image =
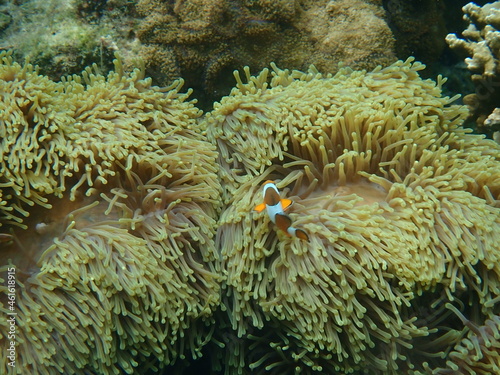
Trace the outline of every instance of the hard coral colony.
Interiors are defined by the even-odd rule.
[[[481,7],[472,2],[463,7],[464,18],[468,23],[467,29],[462,32],[463,40],[455,34],[449,34],[445,39],[452,49],[461,51],[468,56],[465,61],[468,70],[472,73],[471,78],[475,87],[475,93],[464,96],[464,101],[469,107],[472,116],[481,130],[493,134],[493,138],[500,142],[500,37],[500,1],[488,3]]]
[[[13,241],[2,249],[3,268],[17,267],[18,374],[27,369],[40,374],[142,373],[167,367],[166,372],[181,373],[185,360],[208,356],[212,373],[349,373],[392,374],[447,373],[456,369],[499,370],[499,352],[487,344],[497,336],[500,259],[499,146],[461,127],[468,110],[440,94],[443,81],[422,80],[417,72],[424,67],[410,60],[368,73],[341,68],[335,76],[281,70],[274,66],[253,77],[246,69],[246,83],[237,75],[237,86],[203,118],[177,84],[164,90],[154,87],[136,71],[129,77],[119,69],[105,78],[87,69],[81,78],[72,76],[57,84],[41,76],[30,66],[21,67],[4,54],[1,67],[2,107],[1,231]],[[272,178],[282,193],[296,203],[287,211],[295,226],[307,232],[309,242],[272,229],[268,219],[258,219],[251,211],[260,201],[262,182]],[[7,323],[3,319],[0,341],[5,347]],[[5,287],[1,299],[2,315],[7,312]],[[7,369],[7,359],[1,356],[1,369]]]

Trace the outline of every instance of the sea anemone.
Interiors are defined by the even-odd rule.
[[[434,375],[483,375],[496,374],[500,373],[500,315],[494,315],[490,318],[485,320],[483,325],[479,326],[465,317],[456,307],[448,303],[447,308],[453,311],[460,319],[464,327],[461,335],[466,335],[453,349],[447,357],[446,368],[437,368],[431,369],[427,363],[424,365],[425,374]],[[423,375],[424,372],[416,372],[415,375]]]
[[[228,272],[225,283],[228,318],[238,337],[263,331],[266,338],[273,326],[275,355],[268,348],[259,366],[272,370],[278,362],[288,364],[288,371],[333,371],[340,373],[367,370],[374,373],[395,373],[402,368],[419,367],[408,354],[420,337],[435,333],[436,329],[419,323],[416,304],[422,301],[418,296],[441,290],[447,300],[458,299],[465,290],[473,291],[484,316],[491,316],[495,309],[493,301],[499,297],[500,197],[500,148],[492,142],[471,134],[461,125],[468,112],[465,107],[451,104],[456,98],[441,97],[442,76],[435,81],[421,79],[418,73],[425,66],[410,59],[370,73],[343,68],[334,76],[322,76],[312,67],[307,73],[282,71],[273,66],[271,78],[267,69],[253,78],[246,68],[247,84],[236,73],[237,85],[206,117],[204,125],[210,140],[217,145],[226,207],[220,218],[216,241],[221,250],[223,268]],[[259,201],[261,184],[268,179],[275,180],[283,195],[295,201],[290,213],[294,226],[309,232],[309,243],[276,230],[264,215],[251,214],[252,209]],[[242,353],[238,366],[245,369],[247,354]]]
[[[187,357],[199,358],[203,345],[210,339],[212,314],[219,304],[220,275],[217,269],[214,239],[220,194],[214,148],[199,132],[196,122],[200,113],[180,90],[181,80],[164,90],[151,85],[151,80],[142,78],[142,70],[135,70],[131,75],[123,74],[118,60],[115,71],[104,78],[95,69],[87,69],[81,77],[72,76],[57,84],[40,75],[33,66],[14,64],[8,55],[3,54],[0,72],[2,92],[0,167],[2,249],[0,309],[3,316],[10,312],[8,283],[10,268],[15,274],[16,362],[14,373],[115,374],[134,373],[139,365],[141,372],[174,364]],[[1,323],[0,344],[6,348],[8,324],[4,318]],[[0,372],[10,371],[7,357],[0,356]]]

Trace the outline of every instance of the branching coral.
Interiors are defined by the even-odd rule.
[[[463,35],[467,40],[460,39],[454,34],[449,34],[446,39],[451,48],[460,48],[466,50],[470,57],[466,59],[467,66],[472,72],[482,74],[489,76],[495,76],[499,74],[498,58],[500,55],[500,45],[498,42],[500,22],[500,2],[489,3],[481,7],[474,3],[470,3],[463,7],[464,19],[470,23],[468,29],[464,30]]]
[[[462,32],[464,39],[459,38],[454,34],[450,34],[445,38],[451,48],[463,52],[468,56],[465,60],[467,67],[472,72],[472,80],[476,87],[476,93],[468,96],[467,101],[479,126],[483,126],[486,119],[496,107],[500,106],[498,99],[500,95],[500,0],[480,7],[474,3],[469,3],[463,7],[464,19],[469,22],[468,28]],[[500,129],[496,127],[488,131],[494,132]]]
[[[114,72],[103,78],[88,68],[81,77],[72,76],[57,84],[39,75],[32,66],[13,63],[8,55],[2,55],[1,84],[3,94],[0,130],[2,134],[1,153],[2,231],[13,240],[2,244],[2,274],[9,267],[16,268],[17,373],[51,374],[57,372],[68,374],[99,373],[106,374],[133,373],[136,368],[161,368],[186,357],[197,357],[212,332],[206,325],[219,302],[219,273],[215,264],[216,255],[213,238],[219,203],[219,187],[214,147],[202,138],[195,122],[200,113],[180,90],[182,81],[163,89],[151,86],[151,80],[142,78],[142,71],[137,70],[130,76],[123,73],[118,61]],[[0,310],[7,314],[6,291],[2,288]],[[6,358],[1,356],[0,371],[7,371]],[[1,329],[0,343],[6,343],[5,329]]]
[[[419,367],[408,354],[416,339],[434,332],[425,325],[418,325],[418,317],[413,314],[417,296],[441,288],[447,299],[459,298],[465,290],[474,291],[485,316],[492,315],[499,292],[500,182],[498,178],[500,150],[493,142],[469,133],[459,125],[467,115],[467,108],[450,104],[457,98],[441,97],[442,77],[436,82],[421,79],[417,73],[424,67],[409,60],[369,73],[342,68],[335,76],[323,76],[311,68],[307,73],[282,71],[273,66],[270,79],[267,69],[253,78],[246,69],[247,84],[237,75],[237,87],[206,116],[205,123],[209,137],[218,147],[226,208],[221,217],[217,237],[227,274],[226,283],[230,323],[239,337],[271,326],[290,342],[272,345],[283,348],[276,356],[293,368],[304,366],[305,371],[329,369],[338,373],[367,370],[374,373],[397,373],[400,369]],[[248,214],[256,203],[261,183],[268,178],[276,180],[281,191],[295,202],[291,215],[296,225],[309,233],[310,244],[273,231],[267,218]]]

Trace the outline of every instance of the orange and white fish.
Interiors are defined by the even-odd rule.
[[[256,206],[254,210],[261,213],[265,208],[270,219],[278,228],[286,233],[290,236],[295,236],[303,240],[309,241],[309,237],[305,231],[301,229],[293,227],[291,218],[284,213],[293,203],[290,199],[282,198],[280,197],[279,192],[274,182],[275,181],[268,180],[263,185],[263,198],[264,202]]]

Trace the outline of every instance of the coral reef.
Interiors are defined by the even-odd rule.
[[[495,108],[493,112],[486,118],[484,122],[484,126],[488,131],[492,133],[492,136],[494,140],[498,143],[500,143],[500,108]]]
[[[466,107],[451,104],[456,98],[441,97],[442,77],[437,82],[421,79],[418,73],[424,65],[407,60],[369,73],[343,68],[334,76],[322,75],[313,68],[305,73],[274,68],[253,76],[245,69],[246,82],[236,73],[237,85],[204,119],[207,135],[218,146],[220,171],[226,207],[221,216],[216,240],[222,254],[222,268],[227,271],[224,301],[234,338],[225,362],[230,374],[236,371],[263,373],[369,373],[398,374],[410,369],[421,369],[425,361],[436,361],[457,343],[457,335],[445,334],[458,322],[454,320],[427,323],[428,315],[442,315],[436,304],[461,298],[470,300],[480,316],[491,317],[498,309],[494,303],[499,298],[500,256],[500,216],[498,171],[500,167],[500,147],[482,136],[469,134],[461,125],[468,113]],[[310,243],[274,231],[267,217],[249,214],[260,198],[261,183],[268,179],[275,180],[280,191],[295,202],[290,213],[295,225],[308,232]],[[423,303],[431,312],[419,310]],[[425,341],[425,351],[419,347]]]
[[[165,77],[180,74],[191,88],[205,92],[209,105],[215,97],[219,99],[231,85],[231,71],[243,65],[248,65],[253,69],[262,69],[272,61],[292,68],[305,69],[310,64],[314,64],[326,72],[332,72],[339,60],[358,68],[372,68],[379,64],[387,64],[395,60],[392,34],[384,19],[384,10],[378,2],[358,0],[354,1],[270,1],[264,0],[249,2],[218,0],[199,1],[191,0],[171,4],[158,0],[140,0],[137,6],[138,12],[145,17],[138,28],[138,35],[142,43],[146,45],[145,54],[149,68]]]
[[[418,60],[423,61],[427,64],[435,63],[440,56],[446,45],[444,38],[447,34],[445,21],[449,11],[445,2],[441,1],[437,2],[432,0],[415,1],[413,0],[387,0],[383,2],[384,8],[387,12],[388,23],[394,33],[395,41],[395,51],[399,57],[413,56]]]
[[[500,66],[499,62],[500,56],[500,0],[480,7],[474,3],[469,3],[463,7],[464,19],[469,22],[468,28],[462,32],[464,39],[459,38],[456,34],[450,34],[446,37],[446,41],[452,49],[459,51],[468,56],[465,60],[467,67],[472,74],[471,78],[476,88],[476,92],[463,99],[469,106],[471,113],[479,128],[483,127],[486,118],[492,113],[494,109],[500,106]],[[496,127],[492,129],[481,129],[491,133],[500,129]]]
[[[18,60],[28,61],[41,67],[43,73],[58,81],[64,75],[80,73],[83,67],[96,63],[103,74],[113,68],[112,60],[115,52],[120,49],[121,56],[129,68],[131,59],[138,59],[138,42],[133,31],[136,24],[130,2],[123,0],[95,1],[85,0],[51,0],[45,1],[30,0],[21,2],[13,1],[5,1],[0,4],[0,26],[1,50],[10,49]]]
[[[312,63],[324,72],[334,72],[339,60],[355,68],[373,69],[378,64],[386,65],[396,60],[393,34],[385,19],[386,13],[380,0],[354,0],[260,1],[194,0],[169,2],[162,0],[142,0],[135,2],[120,0],[99,1],[79,0],[68,1],[54,0],[47,1],[29,0],[20,4],[9,2],[0,5],[0,33],[3,43],[0,47],[14,49],[15,56],[40,65],[43,73],[55,80],[66,74],[78,74],[82,66],[97,63],[103,75],[112,67],[113,52],[119,51],[127,70],[137,58],[145,59],[147,72],[158,84],[167,85],[180,77],[192,88],[204,107],[209,107],[215,98],[219,100],[232,84],[231,71],[245,65],[260,71],[272,61],[291,68],[305,69]]]
[[[14,373],[114,374],[133,373],[139,365],[142,373],[176,363],[185,358],[197,358],[210,335],[212,314],[219,303],[220,273],[217,269],[214,236],[220,194],[214,147],[201,136],[196,122],[201,113],[188,99],[190,93],[181,93],[182,80],[166,88],[153,87],[140,69],[126,76],[117,60],[115,70],[106,77],[96,74],[96,67],[86,69],[81,76],[67,77],[58,84],[39,74],[33,66],[14,63],[9,55],[2,53],[0,66],[1,116],[0,216],[2,239],[0,313],[4,316],[8,311],[5,277],[8,268],[16,269],[16,321],[17,363]],[[0,346],[6,347],[7,320],[1,319]],[[6,357],[1,355],[0,372],[7,372]]]

